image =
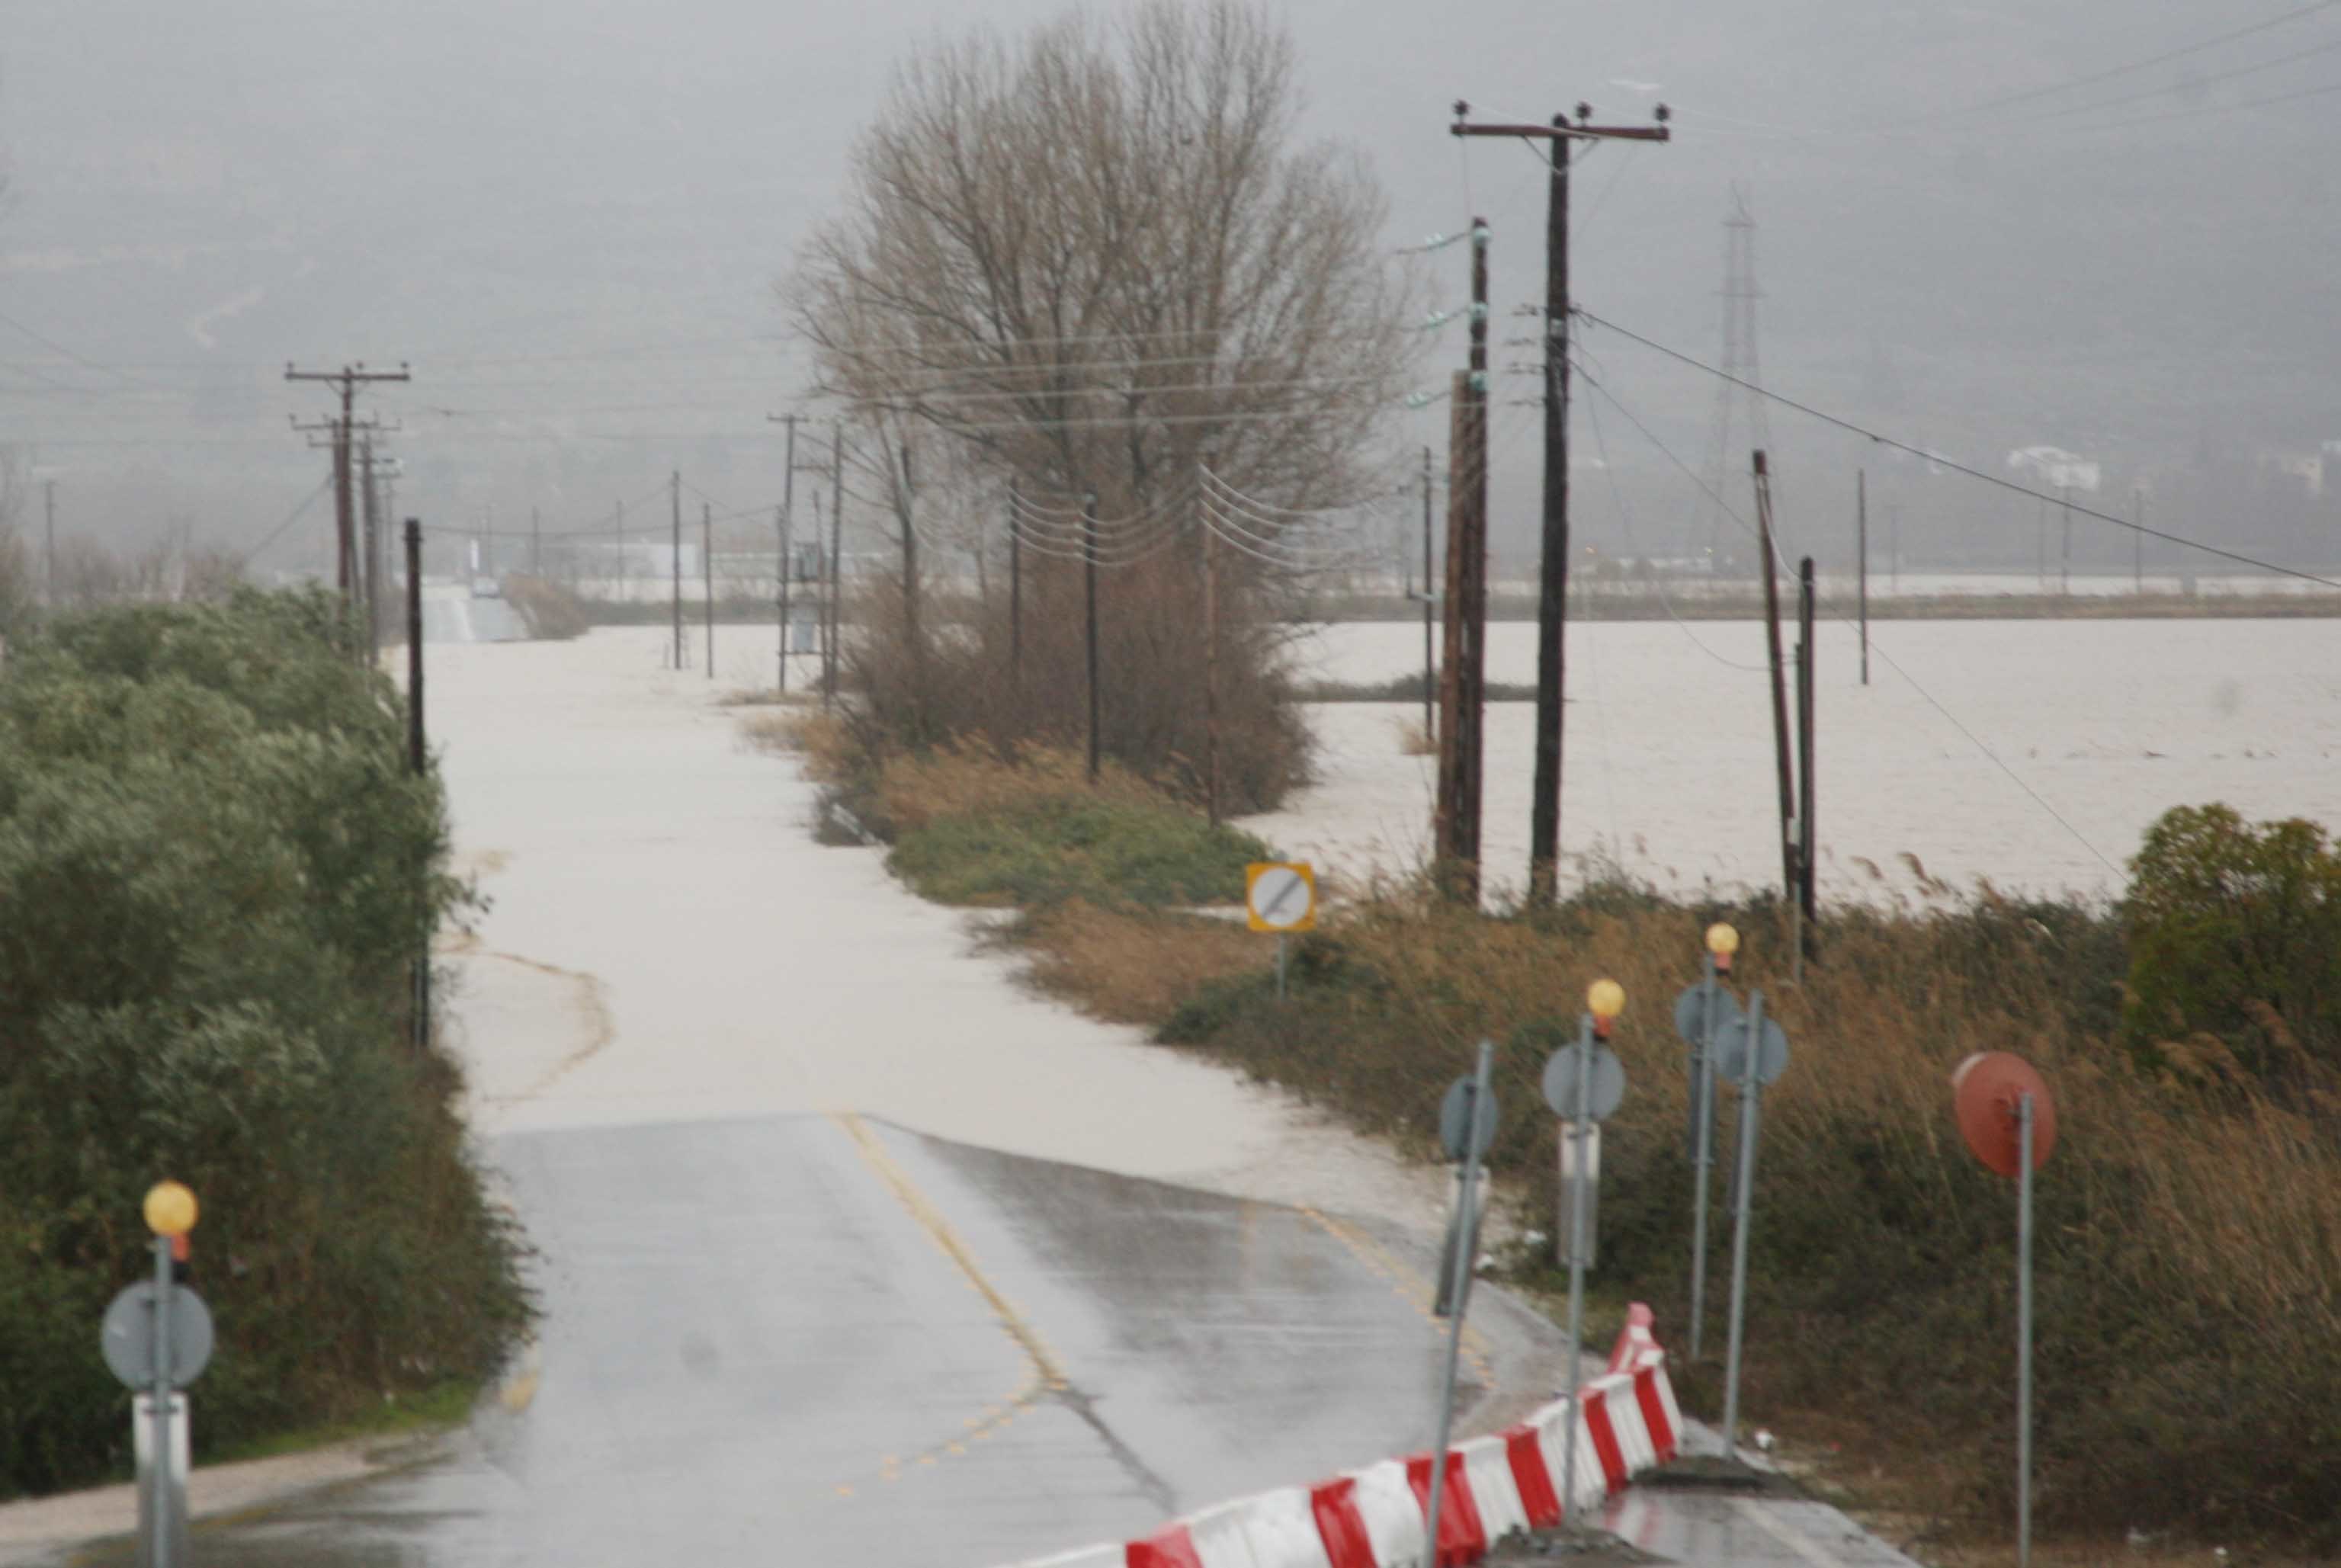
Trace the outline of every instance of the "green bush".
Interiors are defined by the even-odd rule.
[[[2175,808],[2154,824],[2132,864],[2134,879],[2122,914],[2130,956],[2125,1027],[2133,1046],[2172,1064],[2199,1064],[2184,1043],[2205,1034],[2216,1038],[2254,1080],[2297,1094],[2341,1066],[2341,860],[2323,826],[2298,819],[2250,825],[2227,805]]]
[[[380,1406],[384,1397],[489,1373],[525,1314],[513,1237],[464,1157],[452,1064],[408,1046],[408,965],[420,934],[467,896],[445,871],[446,829],[439,781],[405,771],[397,694],[356,657],[330,598],[243,593],[221,606],[125,606],[64,622],[15,651],[0,682],[0,1186],[10,1199],[0,1229],[0,1497],[91,1481],[120,1470],[126,1453],[125,1397],[98,1358],[95,1325],[110,1294],[147,1266],[140,1195],[166,1174],[191,1184],[204,1206],[194,1243],[197,1280],[217,1318],[222,1350],[201,1385],[200,1452]]]
[[[1225,904],[1240,897],[1247,863],[1269,859],[1267,848],[1251,834],[1210,824],[1167,798],[1156,804],[1112,798],[1087,800],[1075,797],[1011,809],[940,817],[900,834],[889,866],[921,896],[949,904],[1028,905],[1079,897],[1094,902],[1184,904]]]

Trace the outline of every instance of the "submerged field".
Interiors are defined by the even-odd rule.
[[[2341,625],[2311,621],[2025,621],[1892,624],[1874,630],[1870,686],[1861,686],[1856,632],[1826,624],[1819,633],[1818,811],[1824,901],[1922,891],[1906,854],[1935,878],[2044,892],[2111,893],[2146,824],[2174,803],[2223,800],[2252,817],[2341,817]],[[1579,624],[1569,634],[1563,850],[1612,855],[1631,874],[1687,895],[1778,880],[1773,751],[1759,623]],[[1284,850],[1352,876],[1414,867],[1426,845],[1436,758],[1403,754],[1399,726],[1420,716],[1419,704],[1314,705],[1318,783],[1245,825]],[[1484,853],[1490,884],[1518,886],[1525,875],[1534,710],[1525,703],[1489,707]],[[1320,627],[1293,650],[1302,678],[1366,683],[1420,669],[1420,627],[1391,624]],[[1489,681],[1534,682],[1534,627],[1491,626]]]

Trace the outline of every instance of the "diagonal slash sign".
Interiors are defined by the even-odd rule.
[[[1273,924],[1277,915],[1292,894],[1302,890],[1303,883],[1297,874],[1287,870],[1283,873],[1289,879],[1282,889],[1261,913],[1261,918],[1265,923]]]

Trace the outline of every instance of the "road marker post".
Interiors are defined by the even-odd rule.
[[[1461,1343],[1477,1242],[1476,1175],[1497,1129],[1497,1106],[1491,1084],[1493,1043],[1484,1039],[1479,1043],[1474,1074],[1454,1081],[1441,1104],[1441,1136],[1447,1154],[1460,1164],[1458,1205],[1449,1230],[1449,1255],[1442,1274],[1442,1301],[1451,1307],[1450,1331],[1428,1494],[1426,1563],[1436,1563]]]
[[[1246,869],[1246,910],[1249,928],[1254,932],[1273,934],[1278,937],[1276,971],[1278,1001],[1284,1001],[1287,992],[1287,940],[1291,934],[1312,931],[1316,924],[1318,895],[1312,864],[1305,862],[1250,863]]]
[[[1721,1074],[1739,1084],[1740,1114],[1734,1193],[1735,1222],[1730,1301],[1728,1329],[1724,1436],[1727,1458],[1737,1459],[1739,1380],[1744,1336],[1748,1258],[1752,1223],[1752,1196],[1763,1088],[1778,1078],[1788,1061],[1788,1042],[1778,1022],[1765,1019],[1762,992],[1751,992],[1748,1015],[1722,1035]]]
[[[1728,990],[1718,987],[1718,976],[1728,976],[1740,940],[1734,926],[1718,922],[1706,931],[1702,981],[1679,995],[1676,1007],[1677,1028],[1689,1044],[1689,1085],[1687,1154],[1694,1173],[1694,1220],[1691,1265],[1689,1356],[1696,1362],[1700,1353],[1704,1316],[1708,1224],[1712,1177],[1717,1037],[1719,1028],[1740,1018],[1738,1004]]]
[[[191,1288],[174,1282],[173,1262],[196,1221],[198,1209],[193,1192],[175,1181],[163,1181],[150,1189],[143,1203],[144,1215],[154,1235],[154,1277],[125,1287],[112,1301],[100,1327],[100,1349],[108,1366],[134,1395],[133,1431],[139,1505],[135,1561],[139,1568],[185,1568],[191,1560],[185,1493],[190,1443],[187,1401],[180,1394],[207,1366],[214,1342],[209,1310]]]
[[[1581,1017],[1577,1040],[1549,1057],[1540,1084],[1548,1104],[1561,1120],[1562,1177],[1569,1194],[1569,1396],[1573,1409],[1566,1437],[1561,1497],[1570,1528],[1577,1527],[1574,1513],[1579,1425],[1576,1407],[1582,1398],[1583,1281],[1594,1253],[1592,1200],[1599,1182],[1599,1125],[1621,1103],[1627,1083],[1622,1065],[1607,1046],[1611,1026],[1627,1004],[1625,991],[1614,980],[1594,981],[1587,994],[1589,1012]]]

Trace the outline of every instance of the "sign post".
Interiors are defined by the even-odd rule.
[[[1712,1181],[1717,1042],[1720,1029],[1738,1023],[1740,1008],[1729,991],[1718,985],[1718,976],[1728,976],[1740,940],[1734,926],[1718,922],[1706,931],[1702,981],[1679,995],[1676,1011],[1678,1029],[1689,1046],[1689,1128],[1686,1151],[1694,1174],[1689,1354],[1695,1361],[1700,1354],[1704,1317],[1708,1224]]]
[[[1281,1002],[1287,994],[1287,938],[1290,934],[1313,930],[1316,923],[1317,892],[1312,865],[1306,862],[1252,863],[1247,865],[1246,911],[1250,930],[1277,934],[1277,997]]]
[[[1788,1039],[1777,1022],[1765,1019],[1762,992],[1751,992],[1748,1016],[1722,1035],[1721,1073],[1739,1084],[1740,1114],[1734,1192],[1736,1212],[1728,1333],[1724,1432],[1727,1456],[1736,1458],[1739,1383],[1744,1333],[1748,1257],[1752,1223],[1752,1191],[1760,1124],[1760,1099],[1763,1087],[1776,1080],[1788,1064]]]
[[[144,1202],[144,1214],[154,1235],[154,1278],[125,1288],[112,1302],[100,1329],[101,1349],[109,1367],[134,1394],[134,1450],[137,1460],[140,1506],[136,1561],[140,1568],[185,1568],[190,1561],[185,1490],[190,1446],[186,1402],[174,1392],[190,1384],[206,1366],[214,1343],[211,1317],[201,1298],[172,1279],[174,1255],[195,1223],[198,1211],[194,1193],[177,1182],[164,1181],[151,1188]]]
[[[1598,1179],[1599,1124],[1617,1110],[1627,1084],[1622,1066],[1606,1045],[1612,1024],[1626,1004],[1625,992],[1614,980],[1597,980],[1588,991],[1589,1012],[1581,1018],[1577,1041],[1548,1059],[1542,1084],[1547,1103],[1562,1120],[1565,1180],[1569,1193],[1569,1393],[1571,1413],[1565,1447],[1562,1501],[1573,1528],[1578,1455],[1578,1402],[1581,1400],[1584,1275],[1592,1260],[1591,1201]]]
[[[1442,1284],[1443,1299],[1451,1305],[1450,1336],[1438,1418],[1427,1521],[1428,1561],[1436,1557],[1463,1329],[1476,1244],[1476,1177],[1481,1159],[1492,1144],[1497,1125],[1497,1109],[1491,1084],[1493,1042],[1480,1041],[1474,1075],[1455,1080],[1442,1104],[1441,1135],[1447,1153],[1461,1164],[1457,1212],[1449,1232],[1449,1244]]]
[[[2031,1534],[2032,1344],[2034,1173],[2054,1151],[2057,1119],[2048,1085],[2027,1062],[2007,1052],[1969,1055],[1952,1077],[1957,1120],[1968,1148],[1987,1169],[2016,1180],[2017,1187],[2017,1568],[2029,1568]]]

